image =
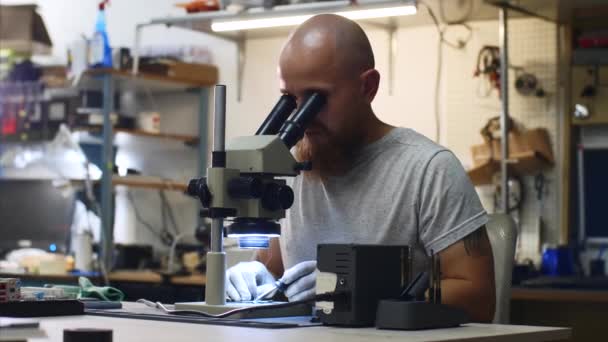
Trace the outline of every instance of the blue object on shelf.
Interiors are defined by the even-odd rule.
[[[107,29],[105,11],[105,7],[108,0],[104,0],[99,5],[99,11],[97,17],[94,34],[90,44],[91,50],[91,66],[95,68],[112,68],[112,56]]]
[[[542,257],[541,272],[543,275],[562,276],[569,276],[574,274],[574,258],[572,250],[567,247],[563,246],[561,247],[547,248],[543,253]]]

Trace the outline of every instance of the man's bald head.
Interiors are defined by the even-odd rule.
[[[281,92],[294,96],[299,106],[313,91],[326,95],[326,104],[306,130],[305,135],[296,148],[296,157],[300,160],[311,160],[316,167],[310,174],[326,175],[339,174],[348,168],[351,163],[351,153],[364,144],[371,142],[380,125],[372,109],[371,105],[379,86],[380,75],[374,67],[374,58],[370,43],[360,26],[352,21],[338,15],[318,15],[301,24],[290,36],[280,55],[279,68],[279,76]]]
[[[329,14],[323,14],[312,17],[300,25],[290,36],[280,56],[280,66],[288,65],[297,61],[301,63],[304,57],[312,58],[320,64],[331,64],[337,74],[348,73],[359,73],[374,68],[375,64],[374,57],[370,42],[361,27],[356,23],[341,16]]]

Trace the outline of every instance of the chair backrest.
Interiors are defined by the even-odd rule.
[[[517,230],[516,225],[512,217],[506,214],[490,214],[489,221],[486,225],[487,233],[492,249],[494,264],[496,299],[495,313],[493,323],[505,324],[509,324],[511,292],[511,285],[517,235]]]

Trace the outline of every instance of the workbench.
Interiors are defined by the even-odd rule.
[[[514,287],[512,291],[511,310],[511,324],[529,324],[545,326],[568,326],[573,328],[573,336],[567,341],[606,341],[606,317],[608,317],[608,291],[604,290],[560,289],[541,288],[537,289],[522,288]]]
[[[41,318],[41,325],[48,335],[49,339],[33,339],[29,341],[63,342],[63,328],[96,328],[113,330],[113,340],[118,342],[129,341],[163,342],[170,341],[182,342],[211,340],[215,341],[282,342],[286,341],[321,342],[347,341],[352,342],[395,341],[471,341],[480,342],[489,341],[498,342],[515,340],[519,342],[554,341],[566,339],[572,334],[569,328],[560,328],[483,324],[469,324],[456,328],[414,331],[378,330],[374,328],[343,328],[318,326],[284,329],[265,329],[169,322],[94,316],[84,316]]]

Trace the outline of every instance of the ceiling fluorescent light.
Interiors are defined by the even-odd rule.
[[[356,10],[344,11],[334,13],[334,14],[342,16],[352,20],[367,19],[379,18],[386,17],[401,16],[412,15],[417,13],[416,7],[412,5],[408,5],[404,6],[390,7]]]
[[[313,16],[311,13],[310,15],[300,15],[273,17],[254,19],[248,19],[213,22],[211,26],[212,31],[216,32],[231,31],[278,27],[287,26],[294,26],[302,23]],[[399,6],[365,9],[361,9],[333,12],[333,14],[339,15],[353,20],[368,19],[399,16],[412,15],[417,12],[416,6],[412,5],[401,5]]]
[[[294,26],[302,23],[313,16],[311,15],[299,15],[295,16],[289,16],[269,18],[239,20],[220,22],[213,22],[211,27],[214,32],[231,31],[265,28],[279,27],[284,26]]]

